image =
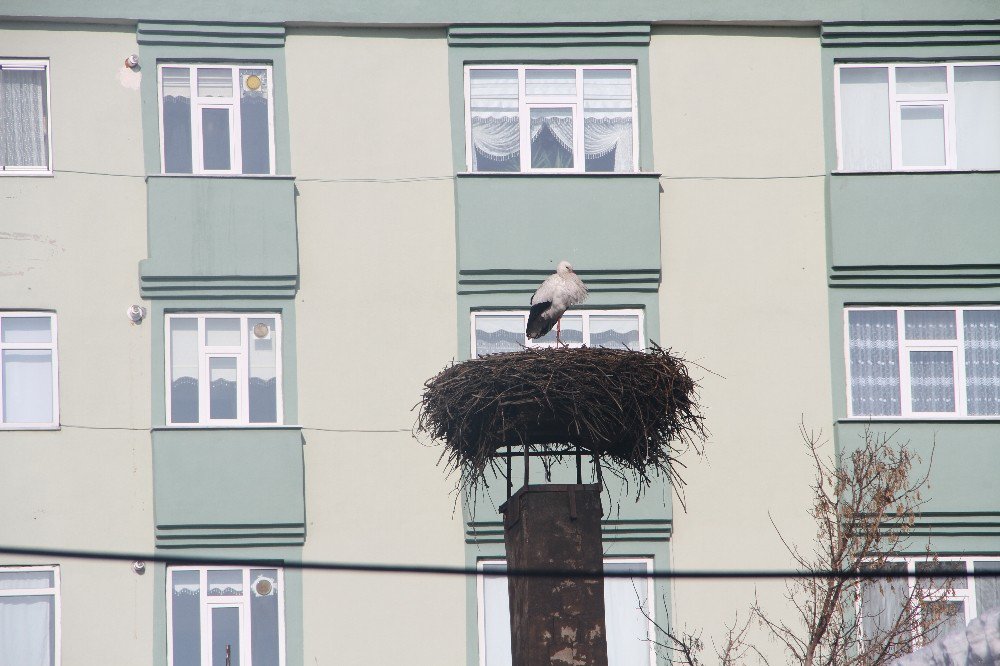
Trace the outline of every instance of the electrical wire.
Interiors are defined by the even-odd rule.
[[[130,552],[88,551],[71,549],[31,548],[0,545],[0,554],[25,556],[110,561],[138,561],[177,565],[270,567],[280,566],[284,569],[360,573],[475,576],[484,575],[483,571],[475,567],[432,565],[359,563],[323,561],[291,561],[259,557],[252,558],[172,555]],[[871,579],[930,578],[941,577],[942,573],[930,571],[913,575],[897,569],[846,571],[757,570],[693,570],[685,570],[637,572],[633,571],[604,571],[601,575],[606,578],[699,579],[841,579],[848,580]],[[567,569],[510,568],[498,575],[531,578],[591,578],[595,574]],[[979,578],[1000,578],[1000,571],[973,571],[963,575]]]

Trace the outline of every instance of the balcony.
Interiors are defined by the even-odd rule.
[[[294,179],[288,176],[268,177],[163,176],[147,176],[148,228],[149,258],[140,263],[142,295],[147,298],[172,298],[218,296],[280,297],[293,295],[297,285],[298,267]]]

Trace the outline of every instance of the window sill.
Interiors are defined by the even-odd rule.
[[[180,179],[242,179],[265,180],[295,180],[296,176],[290,175],[262,174],[186,174],[156,173],[146,175],[147,180],[151,178],[156,179],[162,178],[171,179],[175,178]]]
[[[0,169],[0,178],[9,177],[54,177],[54,172],[50,170],[46,171],[38,171],[26,170],[22,171],[18,170],[4,170]]]
[[[60,424],[26,424],[22,425],[4,424],[0,424],[0,431],[58,431],[62,429]]]
[[[878,171],[845,171],[835,170],[830,172],[830,176],[857,176],[862,175],[879,176],[907,174],[905,175],[924,174],[983,174],[1000,173],[1000,169],[969,170],[951,169],[910,169],[908,170]]]
[[[635,177],[644,178],[660,178],[662,174],[658,172],[557,172],[550,173],[542,172],[470,172],[456,172],[456,178],[498,177],[509,178],[554,178],[570,177],[575,178],[581,177],[598,178],[631,178]]]
[[[907,423],[985,423],[1000,424],[1000,416],[985,417],[981,416],[962,416],[946,415],[948,416],[936,417],[921,416],[915,417],[893,416],[863,417],[849,417],[837,418],[836,423],[852,424],[881,423],[890,423],[894,424]]]
[[[188,425],[176,424],[169,425],[160,425],[151,427],[150,431],[178,431],[201,430],[301,430],[304,426],[298,425],[270,424],[192,424]]]

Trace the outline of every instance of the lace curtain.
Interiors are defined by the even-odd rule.
[[[1000,415],[1000,311],[992,310],[966,310],[964,314],[965,356],[965,366],[968,415]]]
[[[949,351],[910,351],[910,379],[912,408],[913,412],[955,412],[954,360],[953,353]]]
[[[896,315],[896,311],[874,310],[851,310],[848,317],[851,397],[853,415],[866,415],[875,416],[900,414],[900,383],[898,361],[899,354]]]
[[[54,614],[54,598],[50,596],[11,596],[0,598],[0,664],[8,664],[20,666],[48,666],[53,663],[54,653],[53,636]]]
[[[46,71],[42,70],[0,68],[0,166],[48,168],[47,116],[45,94]]]

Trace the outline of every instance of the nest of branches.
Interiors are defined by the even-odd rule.
[[[679,453],[691,447],[699,450],[706,433],[696,393],[697,386],[682,359],[655,345],[646,352],[597,348],[543,348],[491,355],[452,365],[425,383],[416,429],[446,444],[442,458],[451,470],[461,471],[460,484],[468,491],[484,480],[488,469],[501,470],[509,446],[560,456],[580,449],[600,466],[623,478],[633,477],[640,493],[655,476],[667,475],[678,489],[681,485]]]

